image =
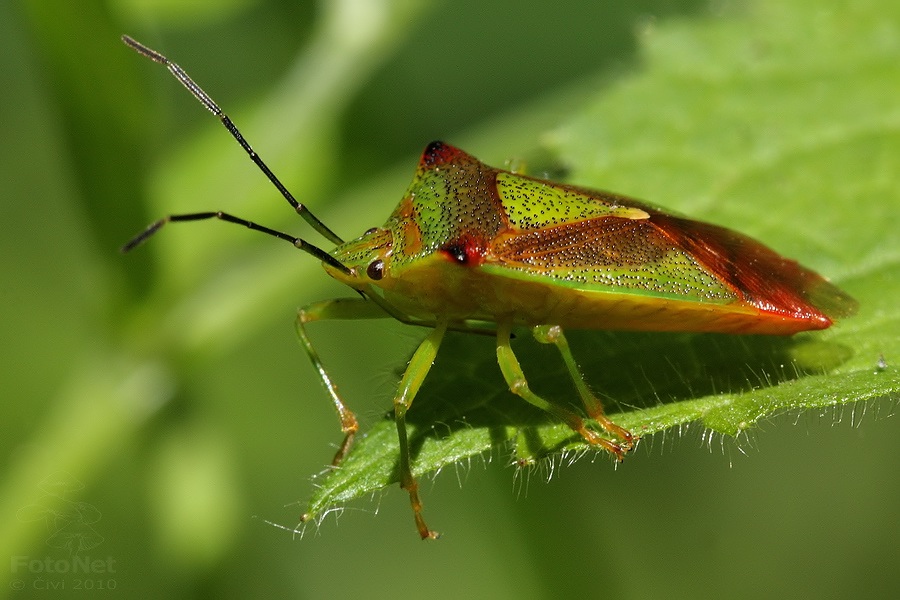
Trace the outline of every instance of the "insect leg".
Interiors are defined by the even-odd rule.
[[[597,422],[605,430],[609,433],[616,436],[623,441],[622,448],[626,451],[630,450],[633,445],[634,437],[629,431],[615,424],[606,416],[601,402],[589,389],[580,370],[577,365],[566,338],[560,326],[538,326],[533,328],[533,335],[539,343],[553,344],[557,347],[569,372],[571,378],[582,400],[588,415]]]
[[[395,421],[397,427],[400,451],[400,484],[409,494],[417,528],[422,539],[435,539],[440,535],[428,528],[422,515],[422,504],[418,495],[418,486],[411,469],[409,444],[405,421],[405,416],[432,365],[448,325],[447,320],[439,318],[435,328],[416,349],[402,378],[394,401]]]
[[[531,391],[520,365],[510,345],[510,339],[512,324],[509,320],[498,323],[497,333],[497,349],[498,363],[505,379],[511,391],[530,403],[554,415],[565,423],[573,430],[581,435],[588,443],[601,447],[615,455],[620,461],[626,450],[619,445],[602,437],[587,427],[583,419],[573,412],[548,401]]]
[[[314,366],[339,415],[342,431],[345,437],[332,461],[332,465],[338,465],[343,459],[351,446],[359,426],[355,415],[344,403],[340,397],[336,387],[321,361],[306,331],[306,325],[315,321],[341,319],[368,319],[389,317],[380,307],[362,298],[340,298],[315,303],[300,309],[295,322],[296,329],[299,340]]]

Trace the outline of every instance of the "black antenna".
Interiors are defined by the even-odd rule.
[[[202,88],[193,81],[183,69],[160,53],[144,45],[127,35],[122,35],[123,42],[145,57],[165,66],[188,91],[222,122],[225,127],[299,215],[325,238],[336,244],[342,244],[343,240],[332,231],[305,206],[297,201],[248,143],[231,120]],[[168,216],[154,223],[123,246],[122,251],[127,252],[138,246],[169,222],[204,220],[214,218],[244,226],[290,242],[296,247],[333,266],[348,274],[350,270],[328,253],[304,240],[220,211],[210,211],[197,213]]]

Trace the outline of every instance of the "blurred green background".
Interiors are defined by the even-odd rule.
[[[528,152],[585,97],[640,69],[639,32],[672,19],[722,19],[723,3],[645,1],[631,3],[507,1],[337,0],[330,2],[128,0],[71,2],[19,0],[0,4],[2,224],[2,377],[0,549],[11,557],[4,591],[21,598],[93,593],[119,597],[556,597],[563,594],[617,597],[898,597],[896,506],[900,504],[893,404],[883,403],[773,419],[739,443],[706,440],[698,427],[651,440],[620,469],[585,460],[553,474],[517,474],[502,451],[422,483],[431,526],[446,534],[438,543],[422,543],[413,530],[406,495],[396,487],[307,529],[302,539],[268,523],[294,527],[314,483],[340,438],[336,418],[293,333],[295,307],[348,292],[322,275],[316,262],[270,239],[217,224],[173,227],[140,251],[122,257],[117,248],[145,224],[166,213],[220,208],[314,239],[214,120],[162,70],[120,44],[126,32],[178,61],[223,107],[286,184],[344,238],[384,221],[410,178],[418,153],[431,139],[447,139],[495,165]],[[322,324],[312,334],[352,407],[369,422],[388,410],[394,373],[421,333],[388,322]],[[61,571],[85,556],[102,561],[81,574]]]

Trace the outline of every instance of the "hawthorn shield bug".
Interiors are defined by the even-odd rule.
[[[293,197],[250,146],[226,114],[176,63],[125,35],[122,40],[139,53],[163,65],[218,118],[299,215],[335,247],[327,251],[299,238],[220,211],[170,215],[156,222],[123,246],[123,252],[137,247],[169,222],[220,219],[282,239],[321,261],[328,274],[359,293],[359,297],[320,301],[300,310],[296,320],[297,335],[338,412],[344,437],[332,462],[337,466],[346,457],[359,427],[355,415],[343,401],[307,334],[307,324],[323,320],[391,317],[401,322],[432,329],[413,354],[401,379],[393,403],[399,446],[399,485],[408,491],[418,532],[423,539],[438,537],[425,523],[417,483],[412,474],[405,416],[429,371],[447,329],[496,336],[497,362],[511,392],[560,419],[589,443],[607,451],[620,461],[638,439],[606,417],[600,400],[588,389],[563,332],[570,328],[784,335],[829,327],[834,319],[854,313],[856,301],[819,275],[736,231],[667,213],[662,209],[624,196],[539,179],[488,166],[467,153],[440,141],[429,144],[422,154],[412,182],[387,222],[346,243]],[[597,431],[581,416],[532,392],[509,341],[514,327],[529,327],[538,341],[557,346],[588,416],[602,431]]]

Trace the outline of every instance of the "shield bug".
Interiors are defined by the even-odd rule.
[[[298,311],[296,332],[339,415],[344,438],[332,462],[337,466],[348,453],[358,428],[356,417],[343,401],[307,335],[307,325],[320,320],[392,317],[404,323],[432,329],[415,351],[402,377],[392,404],[399,442],[399,483],[408,493],[420,537],[438,537],[424,522],[417,484],[412,474],[405,417],[436,356],[446,330],[495,335],[498,364],[511,392],[560,419],[590,444],[607,451],[620,461],[638,439],[605,417],[601,401],[588,389],[563,333],[568,328],[784,335],[829,327],[835,318],[852,314],[857,303],[819,275],[738,232],[672,214],[624,196],[546,181],[488,166],[467,153],[442,142],[433,142],[424,149],[412,182],[387,222],[346,243],[289,193],[216,104],[178,65],[125,35],[123,41],[144,56],[162,64],[218,118],[300,216],[336,247],[326,251],[304,240],[220,211],[171,215],[152,224],[122,248],[131,251],[169,222],[220,219],[277,237],[320,260],[328,274],[359,293],[359,297],[320,301]],[[532,392],[509,341],[513,327],[529,327],[539,342],[556,345],[578,392],[589,420]]]

